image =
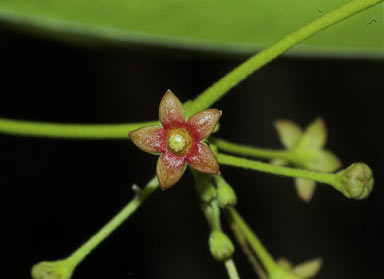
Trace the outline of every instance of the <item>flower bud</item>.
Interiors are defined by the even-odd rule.
[[[232,255],[234,251],[234,247],[231,240],[228,237],[228,236],[221,231],[217,230],[213,230],[209,238],[209,243],[210,251],[214,258],[219,261],[225,261],[229,259]]]
[[[213,176],[202,173],[194,171],[192,172],[195,177],[196,182],[195,186],[200,198],[202,202],[208,203],[214,199],[216,198],[217,192],[215,187],[213,184],[212,177]]]
[[[364,199],[368,197],[373,188],[374,183],[374,179],[370,167],[364,163],[360,162],[359,163],[355,163],[351,165],[346,169],[338,173],[340,183],[345,191],[343,191],[347,197],[360,200],[360,199]]]
[[[48,262],[41,262],[33,266],[32,269],[31,274],[33,279],[67,279],[71,278],[74,268],[68,261],[62,260],[58,260],[60,261]]]
[[[224,208],[228,206],[232,206],[236,204],[237,200],[236,194],[235,193],[233,189],[224,179],[224,178],[219,175],[214,178],[216,178],[217,186],[217,195],[218,203],[221,208]]]

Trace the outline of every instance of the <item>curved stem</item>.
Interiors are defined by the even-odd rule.
[[[259,52],[237,67],[215,83],[196,98],[189,107],[190,114],[209,107],[235,86],[254,72],[291,48],[301,42],[309,38],[319,32],[333,25],[338,22],[375,5],[383,1],[384,0],[351,0],[345,4],[325,14],[319,18],[293,32],[269,47]]]
[[[228,211],[227,209],[225,212],[225,216],[236,239],[243,252],[252,266],[254,270],[261,279],[266,279],[267,277],[261,265],[255,256],[250,249],[248,244],[243,233],[238,226],[233,220]]]
[[[117,228],[133,213],[137,210],[140,206],[159,186],[158,182],[157,177],[153,177],[143,190],[138,190],[135,197],[114,217],[103,227],[85,243],[72,254],[71,255],[68,260],[76,265],[80,263],[85,257],[105,239]]]
[[[222,164],[250,169],[274,174],[292,177],[304,178],[316,181],[322,183],[330,184],[339,190],[339,183],[337,175],[332,173],[324,173],[292,168],[288,167],[278,166],[266,163],[248,159],[227,155],[222,154],[218,154],[217,157],[218,161]]]
[[[119,124],[96,124],[92,125],[84,124],[71,124],[55,123],[37,122],[16,120],[12,119],[0,118],[0,133],[3,133],[13,135],[39,137],[47,137],[69,139],[128,139],[128,133],[131,131],[147,125],[158,125],[157,121],[139,123]]]
[[[272,274],[275,270],[279,269],[276,263],[273,258],[266,249],[258,238],[248,226],[243,219],[233,207],[229,207],[228,211],[231,224],[237,227],[243,234],[247,241],[250,245],[259,258],[266,270],[268,274]]]
[[[210,137],[210,141],[216,145],[218,149],[235,154],[252,157],[255,157],[267,159],[281,159],[287,161],[291,161],[292,153],[288,150],[276,150],[259,148],[251,146],[237,144],[218,138]]]
[[[136,194],[134,198],[114,217],[103,227],[87,241],[68,257],[65,259],[52,262],[41,262],[33,266],[32,271],[32,278],[47,278],[54,275],[58,278],[69,279],[77,265],[93,250],[126,220],[131,214],[135,212],[146,199],[157,189],[159,185],[157,177],[154,177],[146,186],[143,190],[136,190]]]

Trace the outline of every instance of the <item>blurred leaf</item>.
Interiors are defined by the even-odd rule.
[[[193,1],[187,0],[24,0],[0,0],[0,22],[8,26],[68,40],[86,42],[105,41],[126,45],[131,44],[158,45],[186,48],[191,48],[240,52],[253,52],[281,38],[290,32],[346,2],[342,0],[313,0],[309,1],[299,0],[197,0]],[[291,54],[311,55],[362,56],[378,57],[382,52],[382,19],[381,15],[382,7],[378,5],[339,24],[317,35],[290,51]]]

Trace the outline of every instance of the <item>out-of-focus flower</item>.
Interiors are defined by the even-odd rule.
[[[327,132],[325,123],[321,118],[317,118],[308,125],[304,131],[294,122],[287,120],[279,120],[274,123],[282,144],[290,153],[291,160],[288,162],[280,160],[273,162],[279,164],[289,164],[309,170],[323,172],[333,172],[341,167],[341,162],[333,153],[323,148],[326,142],[327,136]],[[316,186],[316,182],[306,179],[296,178],[295,181],[297,192],[300,198],[305,201],[310,201]]]

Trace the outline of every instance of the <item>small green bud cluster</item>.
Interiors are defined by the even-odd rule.
[[[217,195],[217,191],[213,183],[211,175],[206,174],[194,171],[193,172],[196,182],[195,186],[199,196],[202,202],[207,203],[211,202],[212,200],[216,199]]]
[[[219,176],[215,176],[215,178],[217,186],[217,197],[218,203],[221,208],[224,208],[228,206],[232,206],[236,205],[237,201],[237,197],[232,187],[226,182],[222,176],[218,175]]]

